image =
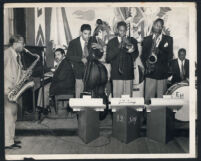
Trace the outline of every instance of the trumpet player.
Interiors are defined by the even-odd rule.
[[[111,77],[113,85],[113,97],[121,97],[122,94],[124,94],[132,96],[132,81],[134,78],[134,73],[133,64],[135,60],[139,54],[137,44],[137,40],[131,37],[126,37],[127,29],[127,25],[124,21],[120,21],[117,25],[118,36],[115,37],[108,42],[106,54],[106,61],[111,64]]]
[[[160,18],[155,20],[153,24],[152,31],[153,34],[144,38],[142,49],[141,59],[144,65],[145,69],[145,101],[148,105],[150,98],[156,97],[155,96],[159,98],[162,97],[167,88],[167,79],[169,75],[169,65],[173,57],[173,38],[169,36],[162,34],[162,32],[164,25],[164,21]]]
[[[23,50],[24,46],[24,38],[19,35],[15,35],[10,37],[9,41],[10,47],[5,50],[4,51],[4,106],[5,126],[5,148],[8,149],[21,148],[20,144],[21,142],[14,139],[15,137],[15,125],[17,118],[17,104],[8,100],[8,94],[11,90],[12,88],[16,86],[22,76],[23,76],[22,65],[19,53]]]

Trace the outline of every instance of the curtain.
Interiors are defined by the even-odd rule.
[[[62,8],[52,8],[51,18],[50,33],[50,39],[53,43],[53,48],[57,48],[60,47],[66,50],[69,43],[72,39],[72,37],[69,26],[66,14],[65,8],[61,7]]]
[[[4,45],[8,45],[9,44],[9,40],[10,36],[14,34],[14,20],[13,9],[11,8],[5,8],[4,11]]]

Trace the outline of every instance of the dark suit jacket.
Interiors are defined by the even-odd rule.
[[[177,83],[182,81],[180,75],[180,67],[179,69],[178,59],[174,59],[171,63],[172,78],[171,82],[172,84]],[[185,59],[184,67],[185,73],[185,74],[184,78],[186,78],[184,79],[189,78],[189,60],[187,59]]]
[[[106,57],[106,61],[111,64],[111,79],[114,80],[130,80],[134,79],[134,71],[133,64],[135,60],[139,54],[137,43],[137,40],[133,38],[131,38],[131,42],[134,46],[135,49],[133,53],[128,53],[124,50],[119,48],[119,42],[117,37],[115,37],[109,41],[107,47]],[[122,71],[123,69],[123,74],[120,74],[118,68],[119,70],[119,65],[121,57],[120,55],[122,55],[124,60],[123,63],[124,65]]]
[[[78,38],[72,40],[69,44],[68,50],[67,52],[67,56],[73,64],[74,74],[75,72],[75,78],[78,79],[82,79],[84,74],[84,71],[85,67],[82,61],[81,61],[83,53],[82,54],[82,49],[80,39],[80,37],[76,37]],[[92,51],[91,47],[91,43],[95,41],[92,40],[92,38],[90,38],[88,44],[89,56],[87,57],[88,61],[91,57],[91,53]],[[100,57],[104,54],[102,53],[98,50],[93,50],[95,54],[95,56]]]
[[[54,74],[53,79],[52,77],[52,82],[50,86],[50,96],[51,96],[59,94],[74,94],[75,92],[75,78],[73,70],[72,65],[68,59],[66,57],[59,65]]]
[[[163,79],[167,79],[169,75],[169,64],[172,60],[173,56],[173,38],[169,36],[165,35],[162,35],[162,39],[158,47],[158,52],[156,66],[154,67],[156,67],[154,72],[150,74],[148,74],[145,76],[154,79],[159,79],[157,80]],[[144,66],[145,68],[146,66],[146,62],[149,57],[151,53],[152,43],[152,35],[149,36],[144,38],[142,49],[141,59]]]
[[[82,79],[84,74],[84,65],[82,61],[81,62],[82,56],[82,49],[80,39],[80,37],[76,37],[78,38],[74,39],[71,41],[70,42],[68,47],[67,56],[69,58],[73,65],[73,68],[76,80],[77,79]]]

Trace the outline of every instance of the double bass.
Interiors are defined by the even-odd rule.
[[[104,44],[102,41],[98,41],[95,36],[94,36],[90,38],[88,44],[88,48],[89,52],[88,61],[86,65],[83,79],[84,87],[84,92],[82,93],[89,93],[92,97],[93,98],[103,98],[104,103],[108,102],[107,101],[107,97],[105,93],[105,89],[108,78],[107,70],[103,64],[98,60],[102,56],[103,52],[102,52],[98,49],[96,49],[92,48],[92,43],[97,43],[101,45],[102,46],[104,46]]]

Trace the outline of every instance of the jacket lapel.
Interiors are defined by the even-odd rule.
[[[166,40],[164,35],[162,33],[162,38],[159,44],[159,48],[160,48],[164,47],[165,41]]]
[[[149,52],[152,47],[153,39],[152,40],[153,35],[151,35],[148,37],[147,38],[147,39],[148,48],[147,48]],[[149,55],[151,53],[146,53]]]
[[[180,77],[180,69],[178,61],[178,57],[176,60],[176,64],[177,68],[176,68],[178,72],[178,73]]]
[[[117,36],[115,38],[114,44],[115,42],[115,46],[117,43],[117,46],[120,44]]]
[[[78,37],[77,40],[77,49],[79,54],[78,55],[82,56],[82,47],[81,46],[80,37]]]

